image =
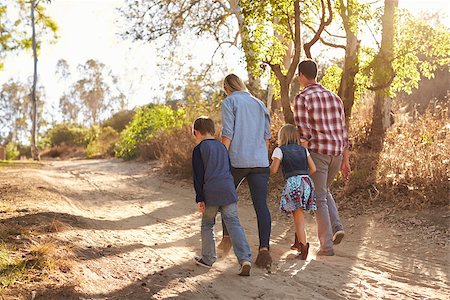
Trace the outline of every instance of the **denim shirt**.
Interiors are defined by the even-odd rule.
[[[307,157],[307,153],[305,148],[297,144],[290,144],[292,143],[286,145],[280,146],[283,156],[281,163],[283,175],[286,180],[290,177],[300,175],[309,175],[309,171]]]
[[[222,131],[221,135],[231,140],[231,144],[229,149],[229,153],[232,167],[237,168],[244,168],[267,167],[269,166],[268,154],[265,140],[270,139],[270,114],[263,102],[253,96],[249,92],[243,91],[236,91],[223,100],[222,106]]]

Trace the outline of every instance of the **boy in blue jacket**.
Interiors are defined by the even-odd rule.
[[[214,227],[216,215],[220,211],[224,222],[229,231],[234,251],[240,265],[239,275],[244,276],[249,276],[251,267],[251,252],[243,229],[238,218],[237,205],[237,195],[233,178],[231,174],[231,165],[228,152],[224,145],[214,138],[214,122],[209,118],[205,117],[201,117],[195,120],[193,127],[193,131],[197,144],[193,151],[192,161],[194,186],[196,193],[196,200],[199,212],[202,213],[201,231],[202,247],[202,254],[194,258],[196,263],[201,266],[208,268],[212,266],[216,259],[216,251],[213,226]]]

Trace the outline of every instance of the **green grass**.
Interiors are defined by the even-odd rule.
[[[24,160],[0,160],[0,168],[7,167],[25,167],[23,166],[30,167],[39,167],[43,165],[43,163],[38,161]]]

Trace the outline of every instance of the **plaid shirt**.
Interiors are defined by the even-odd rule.
[[[321,85],[316,83],[308,86],[300,93],[296,96],[294,106],[294,116],[295,124],[299,129],[301,137],[309,141],[309,149],[314,152],[326,155],[335,156],[341,155],[345,149],[349,147],[348,133],[345,124],[345,118],[342,100],[338,96]]]

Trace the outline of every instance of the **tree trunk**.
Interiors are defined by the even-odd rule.
[[[290,90],[290,84],[286,77],[284,80],[280,80],[280,91],[281,101],[285,123],[294,124],[294,118],[292,110],[290,104],[289,94]]]
[[[356,36],[353,32],[349,31],[347,34],[347,38],[345,54],[345,58],[343,72],[339,87],[338,94],[343,101],[345,114],[347,131],[349,128],[349,122],[351,115],[352,108],[354,103],[355,95],[355,77],[359,70],[359,42]]]
[[[35,5],[35,1],[33,0],[31,2],[31,14],[32,36],[32,46],[33,50],[34,68],[33,82],[31,94],[32,106],[32,122],[31,143],[31,147],[32,155],[34,160],[39,160],[39,152],[37,146],[37,129],[36,131],[37,125],[37,101],[36,96],[37,74],[37,51],[36,46],[35,23],[35,19],[34,15]]]
[[[383,137],[385,132],[391,125],[391,120],[390,116],[391,112],[391,99],[388,95],[390,84],[395,75],[392,66],[392,61],[394,54],[394,39],[396,31],[397,17],[398,0],[385,0],[384,12],[382,19],[382,38],[380,51],[375,58],[373,63],[374,73],[372,90],[375,90],[375,100],[373,108],[372,128],[372,132],[376,135]]]

